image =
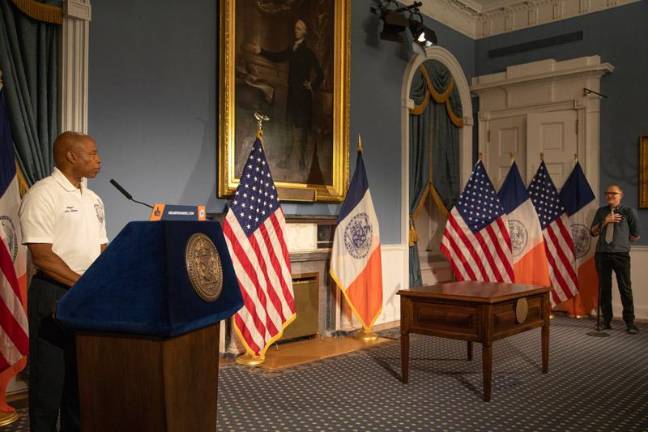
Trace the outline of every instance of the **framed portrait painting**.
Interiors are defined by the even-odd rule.
[[[648,136],[640,136],[640,146],[639,171],[639,208],[648,208]]]
[[[220,0],[219,130],[218,189],[220,198],[232,195],[239,183],[239,177],[257,133],[257,123],[253,114],[258,111],[271,118],[263,126],[263,144],[274,180],[278,187],[280,199],[335,202],[343,200],[348,182],[349,162],[349,48],[350,2],[345,0]]]

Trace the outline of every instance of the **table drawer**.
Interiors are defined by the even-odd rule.
[[[413,303],[413,315],[412,330],[417,329],[423,329],[427,330],[434,329],[435,333],[446,333],[460,335],[479,335],[478,307],[462,306],[452,304],[432,303]]]

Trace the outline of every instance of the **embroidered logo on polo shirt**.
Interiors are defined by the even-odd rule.
[[[73,206],[66,206],[64,213],[76,213],[79,211]]]
[[[102,205],[98,203],[97,202],[94,206],[99,223],[103,223],[104,219],[104,209]]]

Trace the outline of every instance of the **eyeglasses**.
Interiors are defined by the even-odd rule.
[[[606,195],[618,195],[621,193],[615,192],[605,192]]]

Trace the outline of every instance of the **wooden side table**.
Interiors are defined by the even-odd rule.
[[[529,285],[481,282],[453,282],[398,291],[401,298],[401,358],[402,380],[406,385],[409,375],[409,333],[415,333],[462,340],[467,340],[467,358],[472,361],[472,342],[482,343],[483,397],[486,402],[491,400],[492,372],[492,343],[497,340],[539,327],[541,327],[542,373],[548,373],[549,334],[550,316],[549,288]]]

